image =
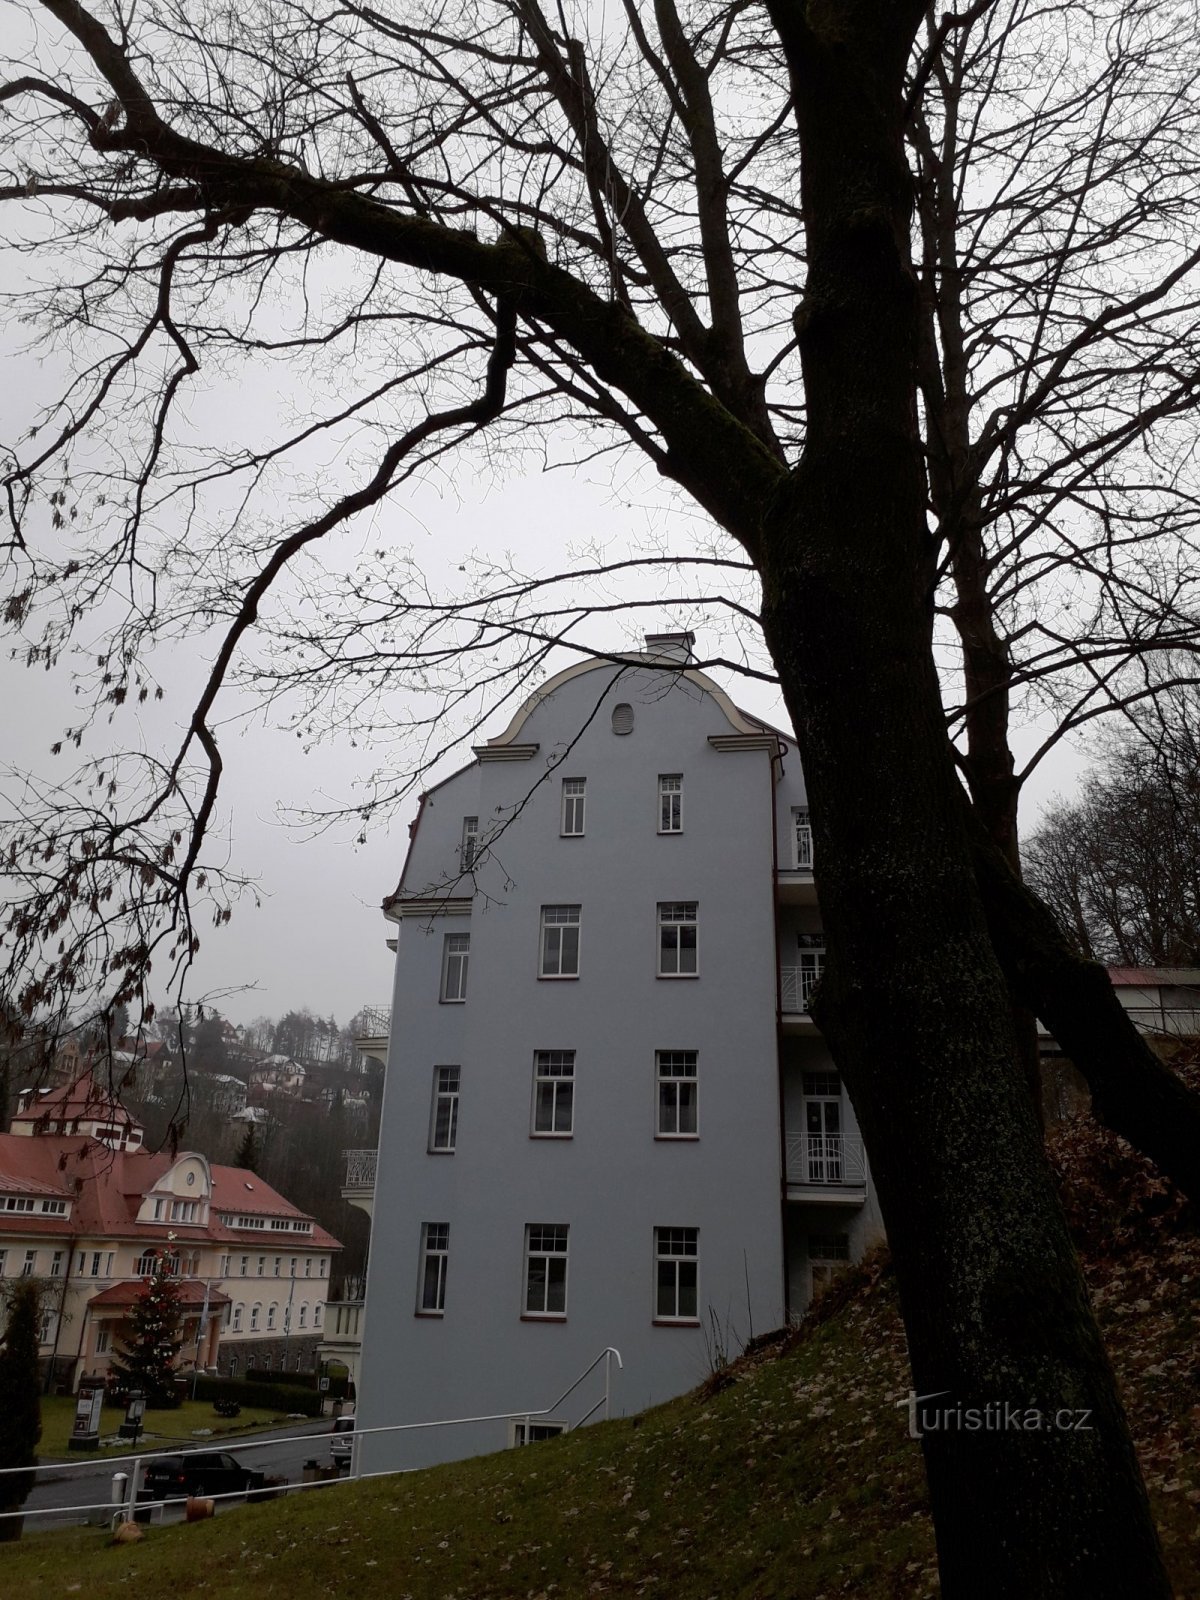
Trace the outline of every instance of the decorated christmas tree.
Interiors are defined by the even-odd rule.
[[[134,1303],[121,1348],[112,1366],[121,1388],[141,1390],[149,1406],[159,1407],[177,1405],[174,1364],[182,1346],[179,1283],[169,1269],[167,1255],[159,1254],[154,1271]]]

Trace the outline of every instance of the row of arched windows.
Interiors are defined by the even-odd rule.
[[[249,1317],[246,1321],[247,1308],[244,1303],[235,1303],[232,1307],[230,1331],[236,1333],[246,1331],[279,1331],[285,1327],[287,1306],[276,1302],[267,1303],[255,1302],[248,1307]],[[310,1304],[306,1301],[301,1301],[297,1309],[296,1331],[309,1329]],[[311,1327],[318,1330],[322,1325],[323,1303],[319,1301],[311,1307],[312,1314]]]

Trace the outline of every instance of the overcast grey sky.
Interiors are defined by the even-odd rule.
[[[375,749],[367,730],[351,730],[310,750],[281,727],[288,707],[248,716],[250,701],[233,689],[225,694],[220,741],[226,764],[217,842],[226,837],[229,865],[258,879],[260,905],[248,894],[225,929],[204,928],[191,990],[209,996],[236,1023],[302,1006],[345,1022],[361,1005],[386,1003],[390,990],[389,932],[378,906],[399,875],[416,797],[389,827],[374,825],[361,845],[351,822],[335,825],[314,837],[286,824],[281,814],[292,808],[353,802],[355,783],[382,762],[404,759]],[[481,455],[461,456],[344,531],[320,557],[334,572],[347,570],[377,547],[410,544],[426,571],[451,572],[474,551],[507,552],[527,571],[552,569],[567,542],[579,549],[593,542],[639,543],[652,534],[678,550],[703,534],[702,524],[646,466],[604,457],[571,471],[492,471]],[[78,713],[68,657],[50,674],[7,659],[0,661],[4,765],[33,771],[45,778],[66,776],[68,756],[51,757],[50,746]],[[304,392],[284,394],[280,374],[265,368],[236,387],[197,380],[185,413],[195,441],[221,443],[253,425],[262,406],[304,408]],[[119,720],[115,732],[123,741],[138,727],[148,746],[165,753],[189,717],[194,695],[214,647],[214,635],[173,641],[154,661],[167,694],[163,706]],[[16,329],[0,352],[14,378],[0,394],[0,438],[11,442],[25,434],[39,402],[61,385],[65,358],[44,359],[17,350],[25,331]],[[1052,793],[1070,790],[1084,762],[1079,751],[1063,745],[1029,785],[1024,814],[1027,829]],[[739,679],[729,684],[735,699],[776,723],[786,722],[780,700],[768,685]],[[633,636],[668,620],[648,613],[615,618],[592,636],[608,648],[624,648]],[[319,507],[321,462],[313,460],[311,482],[297,482],[293,504],[278,506],[280,526],[293,526],[297,506]],[[89,737],[84,753],[103,751],[108,731],[101,723]],[[1019,735],[1020,755],[1038,744],[1043,733],[1031,728]],[[721,650],[719,635],[700,632],[700,655]],[[548,451],[567,454],[579,441],[551,440]],[[499,731],[511,712],[505,709],[486,732]],[[22,281],[9,275],[6,286],[19,292]]]

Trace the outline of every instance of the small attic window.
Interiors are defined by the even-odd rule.
[[[632,733],[634,726],[634,712],[632,707],[629,703],[621,702],[614,707],[611,720],[612,732],[617,735],[626,735]]]

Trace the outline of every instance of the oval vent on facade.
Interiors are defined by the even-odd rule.
[[[613,709],[611,722],[613,734],[626,735],[632,732],[634,727],[634,712],[632,706],[628,703],[623,702],[617,704]]]

